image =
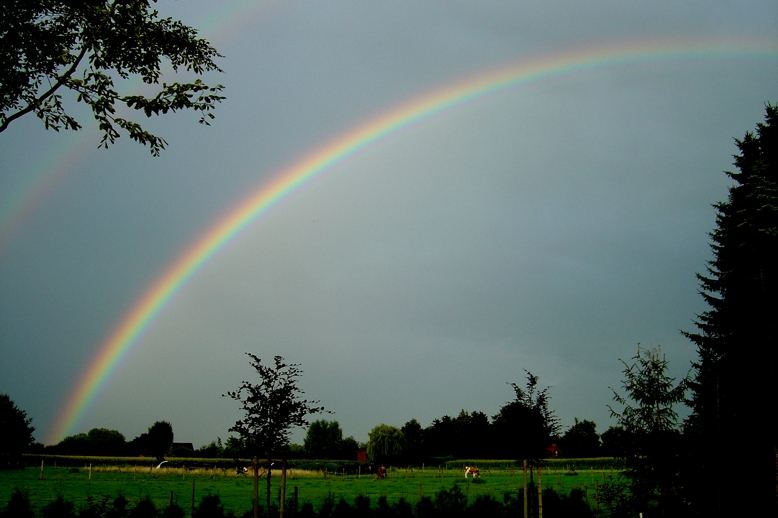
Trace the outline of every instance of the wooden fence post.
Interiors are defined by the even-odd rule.
[[[192,484],[191,505],[191,512],[190,516],[194,516],[195,505],[196,489],[195,490],[196,481],[194,477],[192,480]]]

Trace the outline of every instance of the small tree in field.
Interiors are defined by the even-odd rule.
[[[267,459],[268,466],[266,500],[268,512],[270,510],[271,470],[273,456],[281,453],[288,445],[292,428],[307,425],[307,416],[325,411],[318,401],[310,401],[301,397],[304,393],[297,385],[302,372],[298,364],[285,362],[282,356],[275,355],[272,365],[266,365],[254,354],[246,353],[259,378],[258,384],[244,380],[236,391],[226,392],[226,396],[240,403],[244,414],[229,430],[238,434],[246,447],[254,456],[253,470],[254,478],[254,517],[258,516],[258,482],[259,472],[258,457]]]

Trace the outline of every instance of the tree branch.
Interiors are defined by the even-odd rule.
[[[55,84],[23,109],[7,117],[0,125],[0,132],[5,131],[11,122],[33,111],[40,106],[43,101],[49,97],[64,84],[71,77],[86,54],[87,46],[85,41],[80,52],[73,63],[65,73],[59,77]]]

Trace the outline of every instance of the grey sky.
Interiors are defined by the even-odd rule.
[[[0,136],[0,352],[0,387],[33,417],[38,439],[44,440],[61,405],[107,335],[162,271],[221,216],[287,166],[344,132],[418,95],[501,66],[590,46],[615,47],[637,40],[671,39],[772,42],[772,55],[732,55],[603,66],[517,86],[440,113],[372,145],[313,180],[254,223],[192,279],[145,332],[73,432],[108,426],[132,438],[159,419],[171,421],[178,440],[201,444],[222,437],[237,415],[234,403],[219,396],[250,375],[243,351],[269,358],[275,353],[302,364],[306,394],[333,410],[345,433],[365,441],[371,427],[383,422],[399,426],[414,417],[422,423],[464,409],[493,413],[512,396],[508,381],[522,382],[527,368],[551,389],[551,403],[566,427],[577,417],[595,420],[601,432],[611,424],[606,406],[621,377],[619,358],[631,357],[637,344],[662,345],[677,376],[685,374],[695,350],[680,334],[703,308],[694,277],[709,257],[707,233],[714,227],[712,203],[725,198],[734,140],[762,119],[764,102],[777,101],[778,7],[774,2],[597,2],[159,2],[159,9],[201,28],[222,53],[227,102],[220,106],[213,127],[203,128],[187,113],[151,123],[170,143],[160,159],[124,139],[107,151],[95,149],[98,138],[88,120],[82,133],[46,133],[34,117],[19,121]]]

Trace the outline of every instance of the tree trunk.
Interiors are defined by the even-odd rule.
[[[285,505],[286,493],[286,485],[287,469],[286,462],[284,459],[282,462],[282,475],[280,484],[279,509],[279,518],[284,518]]]
[[[253,475],[252,500],[253,518],[259,518],[259,510],[258,506],[259,492],[259,465],[257,457],[253,457],[252,463]]]
[[[272,459],[268,458],[268,463],[267,474],[266,501],[267,507],[266,511],[270,516],[271,512],[271,477],[272,463]]]

